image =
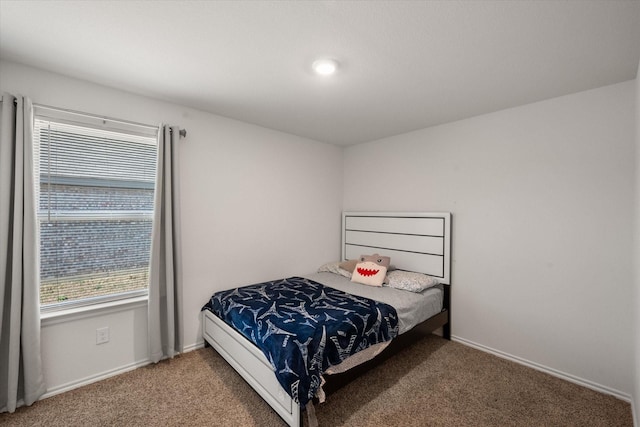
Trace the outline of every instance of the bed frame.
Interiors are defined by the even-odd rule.
[[[362,254],[377,253],[391,257],[392,264],[399,269],[419,272],[436,277],[444,286],[445,293],[442,311],[414,328],[423,332],[431,332],[442,327],[443,337],[450,339],[451,214],[446,212],[404,213],[359,212],[344,212],[342,220],[342,260],[358,258]],[[279,384],[269,363],[260,350],[243,336],[208,310],[203,310],[203,337],[254,389],[280,416],[288,425],[296,427],[302,426],[301,409],[291,398]],[[346,373],[357,373],[367,368],[363,366],[354,368]],[[331,376],[327,376],[327,385],[331,384]],[[377,359],[389,352],[388,348]],[[335,388],[324,386],[325,391]],[[341,374],[335,377],[347,375]]]

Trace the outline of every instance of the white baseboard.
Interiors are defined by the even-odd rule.
[[[501,351],[497,350],[491,348],[460,337],[451,335],[451,340],[458,342],[465,345],[494,355],[554,376],[581,386],[606,394],[611,395],[621,400],[632,403],[632,400],[630,395],[600,384],[565,373],[552,368],[541,365]]]
[[[40,399],[44,399],[59,394],[87,385],[127,372],[149,364],[152,362],[148,359],[136,362],[124,366],[76,380],[48,389]]]
[[[152,363],[150,359],[146,359],[104,372],[66,383],[47,390],[41,399],[43,399],[75,389],[96,382],[139,368]],[[204,348],[204,341],[191,344],[183,348],[183,353],[189,352],[197,349]]]
[[[183,347],[183,351],[184,353],[199,349],[204,348],[204,341],[200,341],[202,342],[197,342]]]

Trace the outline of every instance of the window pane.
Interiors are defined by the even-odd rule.
[[[41,221],[41,302],[45,304],[146,288],[148,283],[148,268],[152,220],[137,221],[117,220],[79,221],[69,220]]]
[[[67,121],[57,122],[36,116],[34,138],[37,161],[36,168],[40,177],[38,216],[40,221],[41,255],[41,303],[44,308],[48,305],[103,296],[112,296],[148,287],[148,272],[152,226],[157,145],[156,138],[106,130]]]

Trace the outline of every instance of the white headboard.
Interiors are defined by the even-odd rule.
[[[391,262],[397,269],[419,272],[438,278],[441,283],[450,284],[451,244],[451,212],[396,213],[374,212],[344,212],[342,220],[342,260],[357,259],[360,255],[376,253],[391,257]]]

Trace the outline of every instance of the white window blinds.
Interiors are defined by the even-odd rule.
[[[157,129],[128,125],[88,116],[47,109],[40,111],[36,109],[34,128],[34,139],[36,156],[36,172],[39,176],[38,215],[40,223],[41,252],[40,256],[41,282],[40,297],[43,308],[59,308],[145,294],[147,288],[157,149]]]

